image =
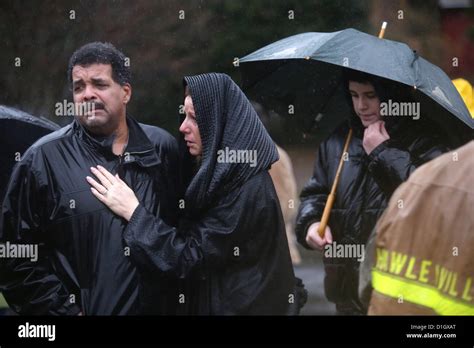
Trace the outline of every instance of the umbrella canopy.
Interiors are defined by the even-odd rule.
[[[253,99],[282,114],[291,114],[292,106],[296,117],[307,130],[316,124],[315,128],[326,134],[343,120],[349,109],[348,105],[335,96],[341,97],[344,92],[342,81],[344,69],[351,69],[377,76],[395,84],[398,88],[407,90],[421,106],[422,113],[438,124],[443,129],[449,128],[449,135],[453,143],[461,144],[472,138],[474,123],[462,99],[450,79],[441,69],[419,56],[404,43],[383,39],[352,29],[348,29],[332,33],[321,33],[313,32],[300,34],[283,39],[260,49],[239,60],[244,91]],[[335,104],[331,106],[331,100],[337,100]]]
[[[13,167],[19,160],[18,153],[21,157],[24,153],[36,140],[45,135],[60,128],[57,124],[44,118],[36,117],[22,111],[12,108],[0,105],[0,140],[1,144],[0,149],[0,202],[2,202],[8,181],[10,175]]]

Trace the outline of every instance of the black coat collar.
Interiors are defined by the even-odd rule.
[[[128,143],[123,155],[127,162],[136,162],[143,167],[147,167],[158,164],[161,162],[155,150],[155,147],[137,121],[127,115],[126,119],[129,133]],[[74,120],[72,126],[75,133],[85,144],[103,155],[107,158],[117,157],[112,150],[112,146],[116,135],[114,135],[103,137],[92,136],[77,120]]]

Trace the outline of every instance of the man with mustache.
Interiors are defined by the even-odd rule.
[[[176,219],[178,183],[177,166],[177,142],[172,136],[160,128],[139,123],[126,114],[126,107],[132,95],[131,76],[125,55],[109,43],[92,42],[82,47],[73,54],[69,61],[68,76],[76,106],[82,105],[86,112],[82,115],[78,112],[71,124],[39,140],[25,153],[22,160],[14,169],[3,205],[0,224],[0,243],[39,244],[39,258],[36,263],[26,259],[0,259],[0,288],[12,309],[20,314],[51,315],[125,315],[142,313],[139,276],[130,256],[130,251],[123,241],[124,220],[108,211],[93,196],[85,179],[91,167],[99,163],[113,173],[117,174],[133,188],[146,207],[173,225]],[[153,271],[154,284],[166,284],[167,287],[157,287],[155,308],[162,313],[168,313],[173,304],[166,296],[166,292],[173,293],[171,283]]]

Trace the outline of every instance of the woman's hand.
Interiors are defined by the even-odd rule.
[[[91,177],[87,176],[86,179],[91,186],[91,190],[95,197],[97,198],[116,214],[129,221],[133,213],[139,204],[139,202],[133,191],[128,187],[126,183],[119,178],[118,174],[114,176],[104,168],[98,164],[97,168],[91,167],[92,173],[100,180],[100,184]]]

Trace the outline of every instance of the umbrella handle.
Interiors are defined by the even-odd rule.
[[[318,229],[318,233],[321,238],[323,238],[325,229],[327,225],[332,207],[334,202],[337,187],[344,163],[344,155],[347,153],[348,147],[352,137],[352,129],[350,129],[348,133],[341,157],[339,163],[335,178],[332,186],[330,194],[328,196],[321,220]]]
[[[324,232],[327,225],[332,207],[334,202],[335,196],[334,194],[330,193],[328,196],[326,203],[320,223],[318,227],[318,233],[321,238],[325,237],[324,236]]]
[[[382,24],[381,29],[379,33],[378,38],[382,39],[384,37],[386,26],[387,28],[387,22],[384,21]]]

